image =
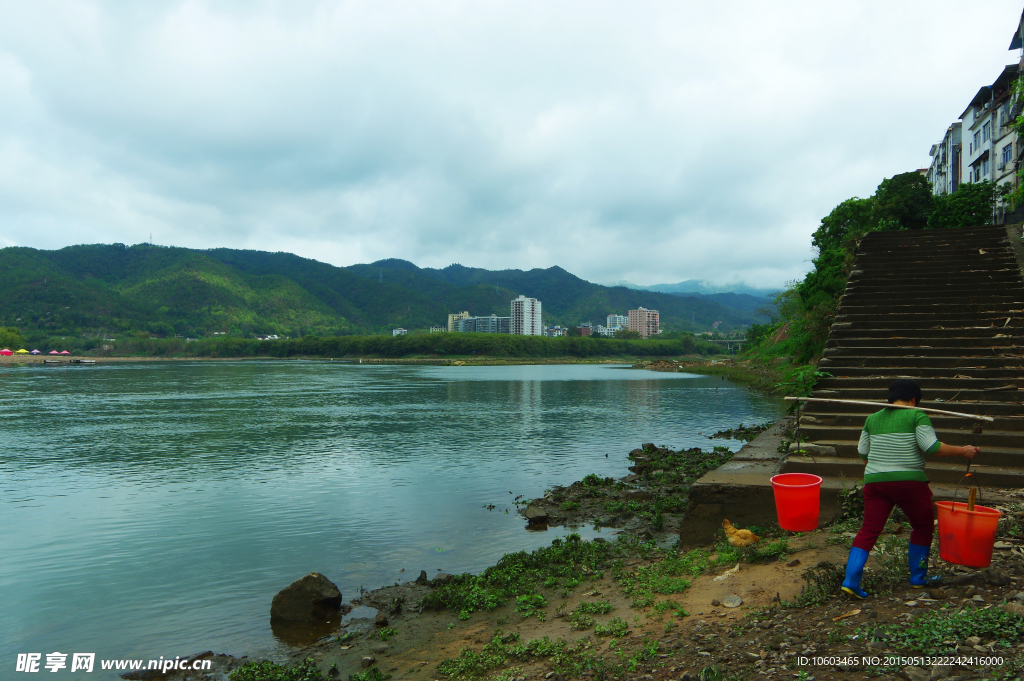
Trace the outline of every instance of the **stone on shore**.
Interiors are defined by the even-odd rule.
[[[388,617],[383,611],[379,611],[376,616],[375,621],[376,626],[385,627],[388,623]]]
[[[271,618],[289,621],[318,623],[337,616],[341,607],[342,595],[337,586],[323,575],[315,572],[311,572],[280,591],[273,599],[271,609]]]
[[[525,510],[524,515],[528,521],[529,524],[536,524],[547,523],[548,515],[546,510],[539,506],[535,506],[531,505]]]

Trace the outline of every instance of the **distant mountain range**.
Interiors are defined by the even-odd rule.
[[[114,244],[73,246],[54,251],[18,247],[0,248],[0,326],[15,326],[32,335],[109,334],[132,332],[157,335],[207,335],[217,332],[245,335],[275,333],[280,335],[380,333],[399,326],[412,330],[446,324],[446,313],[466,310],[475,315],[508,315],[510,300],[520,294],[541,299],[545,324],[605,323],[605,316],[641,306],[660,311],[663,328],[670,331],[733,330],[760,320],[756,309],[766,301],[744,293],[661,292],[589,283],[556,266],[547,269],[491,271],[454,264],[443,269],[422,268],[403,260],[392,259],[342,268],[287,253],[229,249],[200,250],[139,244],[131,247]]]
[[[621,281],[614,285],[626,286],[633,289],[677,294],[682,293],[698,293],[704,295],[710,295],[724,293],[734,293],[763,298],[770,298],[779,291],[775,289],[757,289],[741,283],[726,285],[714,285],[702,280],[692,279],[673,284],[658,284],[650,286],[644,286],[625,281]]]

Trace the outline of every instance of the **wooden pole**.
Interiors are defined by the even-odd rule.
[[[882,402],[858,400],[823,398],[797,397],[788,396],[784,398],[787,401],[796,401],[853,404],[881,407],[888,407],[906,409],[918,409],[924,412],[971,419],[994,422],[995,418],[973,414],[968,414],[937,409],[890,404],[886,402]]]

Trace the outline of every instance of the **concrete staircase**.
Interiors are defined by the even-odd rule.
[[[975,483],[985,488],[1024,488],[1024,281],[1005,226],[990,226],[964,229],[870,233],[863,239],[819,368],[834,376],[820,381],[811,397],[885,401],[888,385],[897,378],[911,377],[920,384],[925,397],[921,406],[994,417],[980,437],[973,434],[974,419],[931,416],[940,441],[953,445],[978,444],[983,450],[972,465]],[[783,464],[782,472],[812,472],[825,478],[824,487],[835,489],[863,478],[863,465],[855,450],[866,415],[878,410],[867,406],[807,402],[801,411],[800,434],[819,446],[812,457],[791,453]],[[929,460],[926,470],[937,498],[949,498],[965,472],[964,459]]]

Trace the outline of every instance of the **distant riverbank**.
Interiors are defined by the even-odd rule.
[[[344,358],[293,356],[287,357],[221,357],[199,356],[145,356],[72,355],[56,358],[60,364],[67,364],[82,360],[91,360],[97,363],[124,362],[238,361],[261,360],[340,362],[360,364],[415,365],[442,366],[491,366],[605,364],[623,364],[634,365],[639,358],[626,356],[600,357],[534,357],[506,358],[478,356],[444,358],[440,357],[409,357],[403,358],[369,357]],[[52,356],[23,356],[0,357],[0,365],[31,364],[42,364],[46,360],[55,361]],[[678,358],[674,361],[685,363],[689,367],[695,358],[691,356]]]

